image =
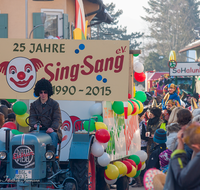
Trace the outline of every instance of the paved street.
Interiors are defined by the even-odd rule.
[[[129,190],[145,190],[145,188],[143,187],[134,187],[134,188],[130,186],[129,185]],[[116,189],[112,189],[110,190],[114,190]]]

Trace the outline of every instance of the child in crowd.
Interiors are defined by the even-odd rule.
[[[197,169],[200,168],[200,161],[199,163],[200,157],[200,125],[197,123],[192,123],[192,124],[185,128],[186,129],[181,129],[178,133],[177,138],[178,136],[178,145],[177,150],[174,151],[171,156],[169,167],[167,174],[166,182],[165,183],[164,190],[189,190],[187,189],[194,190],[199,190],[200,188],[200,171]],[[192,160],[191,159],[188,163],[187,155],[184,149],[184,143],[185,143],[194,151],[195,155]]]
[[[172,153],[172,151],[168,149],[167,149],[159,154],[160,165],[160,169],[162,172],[166,174],[167,173],[169,161]]]
[[[155,133],[154,134],[153,141],[157,144],[154,148],[147,162],[147,167],[145,168],[149,169],[151,168],[155,168],[159,169],[160,167],[159,161],[159,157],[160,153],[166,150],[166,143],[165,143],[167,140],[166,131],[163,129],[157,129]]]

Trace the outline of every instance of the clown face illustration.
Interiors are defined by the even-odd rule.
[[[33,86],[35,84],[36,78],[36,70],[33,64],[29,59],[22,57],[18,57],[13,59],[9,62],[6,72],[6,77],[8,85],[14,90],[18,92],[26,92],[30,90]]]

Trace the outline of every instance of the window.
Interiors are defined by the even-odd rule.
[[[63,13],[64,11],[60,9],[41,9],[41,13],[42,12],[46,13],[46,20],[44,26],[44,33],[49,32],[51,36],[55,37],[58,36],[62,39],[63,37]]]

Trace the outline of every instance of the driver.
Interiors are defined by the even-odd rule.
[[[61,142],[62,138],[62,133],[60,129],[60,128],[62,124],[61,113],[60,108],[58,102],[50,98],[50,96],[54,94],[53,93],[52,84],[47,80],[43,78],[36,83],[34,90],[34,94],[40,97],[32,103],[31,102],[30,111],[30,124],[34,124],[34,128],[32,125],[30,132],[37,128],[37,122],[41,120],[40,131],[41,132],[45,132],[50,135],[52,139],[52,143],[55,147],[55,154],[57,151],[57,144]],[[36,115],[37,116],[32,116],[32,115]]]

